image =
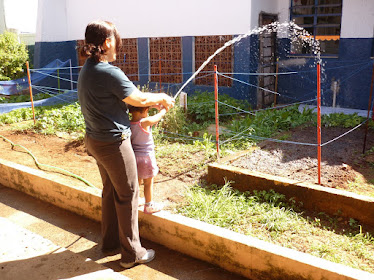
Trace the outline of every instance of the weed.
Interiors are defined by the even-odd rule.
[[[295,207],[295,200],[287,200],[284,195],[271,191],[240,192],[231,188],[230,183],[226,183],[223,187],[213,186],[192,186],[187,190],[185,204],[178,208],[179,213],[192,218],[248,235],[254,236],[260,239],[301,251],[335,262],[372,272],[374,271],[374,239],[372,233],[364,232],[355,220],[351,219],[345,229],[342,221],[337,227],[340,220],[338,216],[330,216],[322,212],[314,217],[308,217]],[[342,226],[344,229],[338,231]]]

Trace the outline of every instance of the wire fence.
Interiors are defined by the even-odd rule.
[[[217,71],[217,75],[234,81],[256,89],[294,101],[283,105],[279,105],[275,108],[271,107],[254,110],[245,110],[239,107],[234,106],[218,100],[207,102],[199,103],[207,106],[211,105],[214,106],[214,102],[218,102],[219,105],[229,107],[237,112],[221,114],[218,116],[226,116],[242,114],[247,114],[255,117],[258,112],[269,110],[280,109],[292,106],[304,104],[312,104],[317,100],[316,96],[316,89],[311,89],[308,95],[313,94],[315,98],[305,99],[306,95],[297,98],[269,89],[257,85],[234,77],[232,76],[255,76],[298,75],[308,73],[315,73],[316,69],[311,69],[307,71],[292,71],[285,67],[286,72],[272,73],[221,73]],[[77,85],[77,81],[71,77],[79,74],[73,73],[72,69],[80,69],[82,66],[64,66],[59,67],[50,67],[34,69],[30,69],[31,72],[46,76],[60,81],[64,81],[72,84]],[[282,140],[267,137],[263,137],[249,133],[250,128],[247,128],[237,133],[227,128],[224,133],[229,137],[220,142],[221,145],[232,141],[247,139],[252,139],[260,141],[271,141],[281,143],[310,146],[319,146],[315,143],[304,143],[292,141]],[[340,82],[343,83],[347,81],[372,65],[372,61],[368,61],[347,65],[343,65],[324,69],[324,71],[335,70],[350,67],[357,66],[360,67],[340,78]],[[55,97],[63,102],[67,102],[65,98],[59,98],[57,94],[69,89],[62,89],[59,87],[44,86],[31,84],[32,88],[44,93],[56,95]],[[203,141],[204,139],[200,137],[196,137],[170,132],[163,130],[164,137],[169,139],[185,141]],[[343,134],[321,144],[321,146],[326,146],[354,131],[366,123],[368,118],[361,123]],[[215,71],[202,71],[200,76],[193,78],[195,80],[215,75]],[[194,74],[192,73],[171,73],[151,74],[160,76],[163,75]],[[182,83],[168,85],[169,89],[174,88],[178,89],[184,84]],[[331,89],[324,87],[324,94],[328,93]],[[373,111],[374,99],[371,106],[368,112]],[[310,79],[307,74],[306,79],[313,83],[315,82]],[[154,92],[159,89],[150,89],[149,92]],[[194,106],[194,102],[187,105]],[[148,74],[138,74],[141,75],[150,75]],[[210,142],[216,142],[214,139]]]

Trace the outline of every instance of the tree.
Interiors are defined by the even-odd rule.
[[[24,43],[20,43],[16,34],[7,31],[0,35],[0,80],[4,81],[16,79],[24,76],[25,63],[28,59],[28,52],[26,47]]]

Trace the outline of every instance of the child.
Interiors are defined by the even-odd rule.
[[[144,213],[151,214],[162,210],[163,206],[161,204],[153,202],[153,181],[159,170],[156,161],[154,149],[154,144],[151,127],[159,122],[166,113],[166,109],[162,109],[156,114],[152,116],[148,116],[149,107],[136,107],[128,105],[129,110],[132,115],[131,124],[131,133],[132,131],[131,140],[132,146],[134,151],[137,163],[138,176],[139,186],[143,180],[144,186],[144,197],[145,195]]]

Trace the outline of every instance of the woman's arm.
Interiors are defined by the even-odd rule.
[[[162,105],[166,110],[166,111],[173,107],[175,102],[174,98],[171,97],[164,93],[156,93],[158,94],[146,92],[145,93],[140,91],[136,88],[129,96],[122,100],[124,102],[130,105],[138,107],[145,107],[158,105]]]

